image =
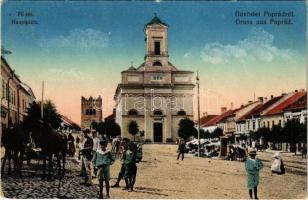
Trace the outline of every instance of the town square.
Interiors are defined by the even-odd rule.
[[[145,2],[108,2],[104,1],[48,2],[43,1],[29,2],[3,1],[2,5],[1,90],[1,197],[23,199],[68,199],[272,199],[307,199],[307,63],[305,2],[268,4],[240,2],[165,2],[161,1]],[[289,22],[277,25],[281,21]],[[264,13],[258,15],[248,13]]]

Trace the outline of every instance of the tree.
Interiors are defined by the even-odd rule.
[[[211,134],[210,137],[213,138],[220,138],[220,136],[223,136],[223,130],[221,128],[217,127]]]
[[[119,125],[115,122],[111,120],[107,120],[106,122],[105,120],[105,132],[107,136],[110,136],[114,138],[115,137],[119,135],[121,135],[121,129]]]
[[[204,131],[204,129],[200,129],[200,138],[202,138],[206,139],[210,138],[210,132],[208,130]]]
[[[279,125],[273,125],[272,130],[271,128],[270,132],[269,136],[270,134],[269,141],[272,142],[273,142],[273,146],[275,147],[275,144],[283,142],[282,141],[283,136],[282,131],[282,127]]]
[[[50,100],[46,100],[43,105],[43,121],[51,124],[51,125],[54,129],[58,129],[59,128],[62,121],[61,116],[58,112],[54,103]],[[26,119],[33,122],[41,120],[41,102],[32,102],[27,110],[28,115],[27,115]]]
[[[179,127],[178,132],[179,137],[186,139],[192,136],[196,137],[198,135],[198,131],[197,130],[194,126],[194,122],[191,119],[187,118],[183,118],[185,119],[181,119],[179,123]]]
[[[132,120],[128,125],[128,131],[134,138],[134,142],[135,140],[135,136],[139,131],[138,125],[136,121]]]
[[[283,131],[285,142],[290,143],[291,145],[290,151],[295,153],[296,155],[296,144],[300,142],[301,140],[301,134],[303,138],[303,134],[300,133],[304,130],[303,129],[302,126],[299,121],[300,120],[294,119],[290,119],[292,120],[288,120],[284,127]]]

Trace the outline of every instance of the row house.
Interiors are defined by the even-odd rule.
[[[285,108],[284,111],[284,123],[285,123],[289,120],[294,119],[298,119],[300,123],[307,123],[307,93],[305,93],[305,95],[300,98],[292,104]]]
[[[275,97],[271,96],[271,99],[267,101],[263,101],[263,98],[259,98],[262,103],[257,106],[244,116],[240,119],[243,120],[245,122],[239,130],[242,133],[240,134],[244,134],[248,135],[250,131],[256,131],[260,128],[265,126],[261,122],[261,112],[269,108],[277,102],[283,97],[281,96]]]
[[[261,123],[263,126],[271,129],[274,125],[279,125],[283,127],[285,122],[284,118],[284,114],[285,110],[286,109],[293,104],[306,95],[306,92],[302,90],[298,92],[297,89],[296,91],[286,94],[282,94],[282,96],[280,100],[268,108],[261,112]]]
[[[257,102],[250,102],[246,105],[234,110],[230,110],[226,111],[226,108],[223,108],[221,115],[214,117],[206,123],[202,124],[202,128],[211,132],[217,128],[221,128],[225,135],[229,136],[235,135],[235,141],[237,141],[240,135],[244,135],[249,136],[249,133],[256,131],[260,128],[265,127],[272,129],[273,125],[280,125],[283,127],[285,123],[289,120],[294,118],[298,119],[302,123],[307,122],[307,93],[303,90],[299,91],[295,90],[295,91],[275,97],[273,95],[268,101],[267,98],[259,97]]]
[[[227,110],[227,108],[226,107],[222,107],[221,110],[221,114],[214,117],[210,120],[203,124],[201,124],[202,129],[205,131],[213,132],[216,128],[221,128],[224,132],[226,128],[225,124],[225,120],[228,116],[232,115],[235,111],[236,110]]]
[[[1,130],[8,128],[9,124],[11,125],[24,120],[24,119],[27,114],[27,109],[31,103],[36,99],[32,90],[27,84],[23,83],[19,77],[15,72],[10,66],[4,57],[1,56]]]

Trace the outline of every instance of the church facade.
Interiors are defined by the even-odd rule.
[[[122,132],[122,137],[132,138],[128,130],[128,126],[131,121],[136,121],[140,131],[144,131],[144,135],[146,140],[154,142],[165,142],[170,138],[174,140],[178,137],[178,126],[180,119],[187,118],[193,119],[193,90],[195,86],[193,83],[193,72],[180,70],[169,62],[168,41],[168,25],[155,16],[151,21],[144,26],[146,46],[146,53],[144,59],[145,60],[140,66],[136,68],[132,66],[121,72],[121,83],[118,84],[114,98],[116,102],[116,122],[120,125]]]

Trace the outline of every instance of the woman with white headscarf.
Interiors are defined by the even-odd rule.
[[[278,151],[276,152],[275,152],[274,156],[274,160],[272,162],[271,169],[272,173],[280,174],[284,174],[285,172],[285,171],[284,167],[283,162]]]

